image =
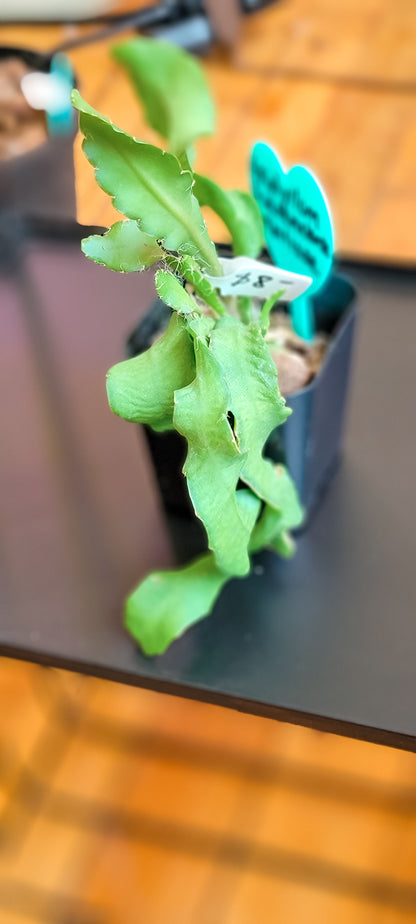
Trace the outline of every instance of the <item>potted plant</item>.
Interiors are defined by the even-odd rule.
[[[61,55],[43,54],[23,48],[3,46],[0,50],[0,210],[13,211],[27,218],[53,221],[74,219],[76,213],[73,150],[75,127],[69,104],[69,94],[72,83],[72,73],[68,59]],[[60,85],[68,89],[63,91],[64,103],[63,111],[51,110],[47,113],[44,108],[32,108],[22,88],[22,83],[34,76],[42,81],[50,75]]]
[[[114,52],[133,68],[150,124],[167,140],[168,151],[135,139],[92,108],[74,90],[73,105],[79,110],[84,152],[94,168],[97,182],[112,198],[116,209],[126,216],[103,235],[92,235],[81,243],[86,256],[109,269],[122,272],[139,272],[157,264],[155,285],[163,306],[164,326],[150,322],[151,335],[138,354],[113,366],[106,377],[110,409],[128,421],[144,424],[163,438],[178,434],[187,444],[183,470],[192,507],[205,528],[209,550],[183,568],[148,575],[126,600],[125,626],[148,656],[161,653],[191,625],[209,613],[224,584],[233,577],[242,577],[250,571],[250,555],[266,546],[287,557],[295,551],[290,532],[302,524],[303,512],[296,488],[285,464],[264,457],[265,446],[284,425],[291,412],[279,389],[276,364],[273,358],[272,311],[287,294],[289,285],[303,285],[288,273],[282,286],[281,271],[256,259],[264,244],[263,225],[258,205],[250,194],[238,191],[225,192],[216,183],[193,172],[191,147],[198,136],[212,130],[213,114],[212,103],[197,63],[185,53],[164,43],[140,39],[140,64],[132,66],[131,42]],[[230,231],[234,257],[243,261],[224,271],[224,258],[209,237],[200,207],[208,205],[220,215]],[[255,297],[244,291],[238,296],[223,293],[235,278],[246,266]],[[267,297],[263,295],[264,279],[267,275]]]
[[[283,192],[308,192],[308,204],[321,209],[321,234],[326,230],[326,251],[312,250],[314,274],[307,329],[314,318],[314,337],[296,337],[285,313],[272,311],[272,329],[267,335],[278,370],[280,390],[293,413],[282,427],[274,431],[266,446],[266,453],[273,461],[286,463],[295,482],[305,512],[304,525],[314,512],[339,462],[356,317],[355,292],[350,282],[332,272],[332,231],[328,206],[317,181],[304,167],[296,167],[283,177]],[[191,56],[168,44],[147,39],[132,39],[113,47],[113,56],[126,71],[149,123],[167,142],[171,151],[181,156],[183,149],[199,136],[213,132],[214,107],[200,68]],[[232,240],[232,253],[255,256],[262,252],[262,259],[270,260],[269,254],[262,250],[265,232],[270,251],[281,266],[299,269],[303,265],[289,245],[293,235],[290,218],[297,219],[296,209],[285,224],[277,208],[280,237],[276,239],[272,213],[268,207],[269,192],[281,204],[275,190],[276,175],[282,178],[283,170],[274,152],[262,143],[253,148],[251,168],[252,180],[263,215],[249,195],[235,190],[226,193],[210,180],[195,173],[193,191],[203,208],[206,204],[221,217]],[[158,476],[165,508],[171,513],[188,514],[189,506],[186,490],[174,472],[182,467],[186,449],[177,438],[145,430]],[[149,347],[149,336],[167,315],[160,303],[131,336],[128,347],[130,355]],[[257,166],[264,167],[264,154],[270,171],[270,186],[264,189],[258,180]],[[298,326],[296,314],[303,311],[298,297],[292,306],[301,306],[291,313],[299,334],[305,334],[305,324]],[[308,248],[316,226],[312,220],[304,240],[291,241]],[[166,456],[176,461],[176,469],[168,463]],[[305,272],[309,273],[309,263],[304,261]],[[227,249],[217,248],[223,255],[227,256]],[[294,191],[292,175],[297,177]]]

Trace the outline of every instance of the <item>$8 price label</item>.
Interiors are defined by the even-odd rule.
[[[225,275],[218,277],[209,276],[205,277],[225,296],[234,294],[255,297],[265,299],[279,291],[284,290],[283,300],[290,301],[303,294],[312,282],[312,278],[287,271],[278,267],[245,257],[221,258],[220,262]]]

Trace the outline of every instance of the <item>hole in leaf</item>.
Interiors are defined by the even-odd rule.
[[[227,419],[231,429],[234,433],[235,418],[232,412],[230,411],[228,411],[227,415]]]

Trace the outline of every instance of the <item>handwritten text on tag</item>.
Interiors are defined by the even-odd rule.
[[[287,302],[291,301],[306,291],[312,282],[311,277],[300,275],[260,261],[243,256],[234,258],[220,258],[220,263],[224,272],[223,276],[219,277],[209,276],[205,277],[225,296],[232,294],[255,297],[264,300],[278,291],[285,290],[280,299]]]
[[[332,267],[334,246],[331,216],[324,192],[317,179],[309,169],[301,165],[295,165],[287,173],[276,153],[268,144],[260,142],[253,147],[251,169],[253,192],[262,213],[268,250],[273,260],[287,267],[293,272],[310,274],[314,280],[309,294],[318,290],[325,281]]]

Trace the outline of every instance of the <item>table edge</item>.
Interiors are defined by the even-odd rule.
[[[328,717],[291,708],[255,701],[232,694],[218,693],[207,688],[138,674],[98,665],[94,665],[57,655],[33,652],[17,646],[12,646],[2,643],[0,647],[0,656],[52,668],[67,670],[76,673],[140,688],[163,694],[170,695],[228,708],[243,713],[308,728],[322,732],[416,753],[416,736],[352,722],[341,718]]]

